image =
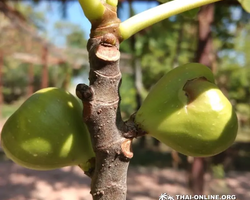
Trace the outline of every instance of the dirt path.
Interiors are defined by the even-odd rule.
[[[68,167],[56,170],[48,171],[37,171],[26,169],[15,164],[8,160],[0,161],[0,200],[91,200],[92,198],[89,192],[90,180],[78,167]],[[158,200],[161,193],[166,193],[174,196],[177,194],[191,194],[187,188],[186,177],[186,172],[169,169],[148,168],[138,167],[140,168],[130,167],[128,174],[128,191],[127,200]],[[228,194],[235,194],[238,200],[250,200],[250,172],[229,172],[224,180],[213,179],[210,175],[206,174],[206,194],[217,194],[221,195]],[[0,131],[4,121],[0,119]]]
[[[82,173],[82,171],[77,167],[68,167],[51,171],[35,171],[23,168],[9,161],[2,161],[0,164],[0,200],[91,200],[89,185],[90,185],[90,179]],[[186,175],[184,171],[178,171],[171,169],[143,168],[136,168],[130,167],[128,175],[128,200],[158,200],[161,193],[167,193],[173,196],[176,194],[190,194],[187,188],[186,181]],[[209,194],[236,194],[239,200],[250,200],[250,172],[244,173],[230,172],[224,180],[217,180],[213,179],[208,175],[206,175],[206,192]]]

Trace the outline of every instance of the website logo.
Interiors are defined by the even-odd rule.
[[[159,197],[159,200],[176,200],[174,198],[166,193],[162,193]]]

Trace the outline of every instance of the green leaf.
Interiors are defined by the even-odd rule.
[[[238,0],[239,2],[245,10],[246,11],[249,13],[250,13],[250,1],[248,0]]]
[[[190,18],[195,18],[197,15],[200,9],[201,8],[194,8],[196,9],[189,10],[181,14],[184,16]]]
[[[112,6],[117,7],[118,1],[119,0],[106,0],[106,3]]]

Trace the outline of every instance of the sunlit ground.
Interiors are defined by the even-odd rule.
[[[87,200],[91,199],[89,185],[90,187],[90,179],[77,167],[68,167],[56,170],[48,171],[35,171],[23,168],[9,161],[2,161],[0,163],[0,194],[1,200],[70,200]],[[170,168],[161,169],[150,167],[136,167],[131,166],[129,170],[128,177],[128,200],[154,200],[158,199],[161,193],[167,193],[171,195],[180,194],[191,194],[187,188],[186,173],[184,170],[174,170]],[[224,179],[216,179],[207,173],[205,177],[206,181],[205,194],[217,194],[221,195],[226,194],[235,194],[239,200],[250,200],[250,172],[240,172],[230,171]]]

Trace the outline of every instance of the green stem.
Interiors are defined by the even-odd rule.
[[[103,15],[105,10],[105,6],[102,4],[101,0],[79,0],[79,2],[82,8],[85,15],[88,19],[91,23],[91,21],[101,19]]]
[[[121,23],[119,28],[120,32],[121,35],[124,40],[128,39],[128,38],[141,30],[169,17],[189,10],[208,4],[216,2],[222,0],[175,0],[160,5],[143,12],[132,17]]]
[[[119,0],[106,0],[106,3],[112,6],[117,7],[118,1]]]

